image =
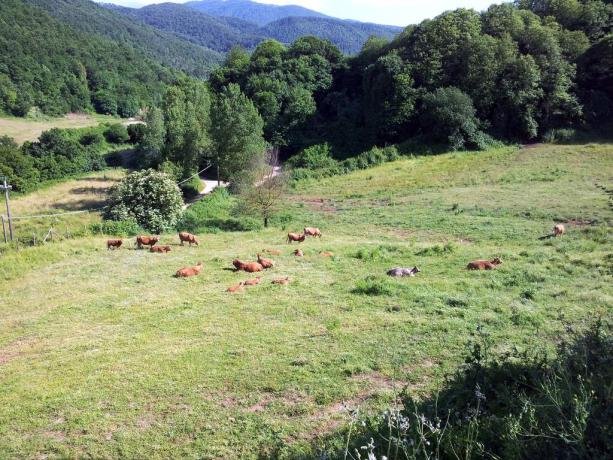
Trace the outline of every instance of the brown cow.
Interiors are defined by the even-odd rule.
[[[299,243],[304,242],[306,238],[306,234],[305,233],[299,234],[290,232],[287,236],[287,241],[290,245],[293,242],[297,242]]]
[[[152,237],[150,236],[137,236],[136,241],[138,248],[138,249],[142,249],[143,246],[153,246],[159,242],[160,238],[157,236]]]
[[[226,292],[235,293],[243,290],[244,282],[243,284],[242,282],[237,285],[229,287],[226,291]]]
[[[283,285],[288,285],[290,281],[288,276],[285,278],[272,280],[272,284]]]
[[[114,249],[112,250],[118,249],[122,246],[123,242],[124,241],[120,239],[116,239],[114,240],[108,240],[107,243],[107,250]]]
[[[566,232],[565,226],[562,224],[556,224],[553,229],[553,233],[554,237],[556,237],[564,235]]]
[[[196,266],[183,268],[177,271],[175,276],[179,278],[180,277],[190,277],[199,275],[203,267],[203,263],[199,262]]]
[[[263,269],[262,265],[256,262],[246,263],[241,261],[237,259],[233,260],[233,264],[236,269],[236,271],[242,271],[240,270],[250,273],[254,273],[263,271]]]
[[[319,228],[304,227],[304,234],[306,234],[308,236],[314,237],[321,238],[322,234]]]
[[[150,248],[150,252],[155,253],[160,253],[164,254],[172,251],[170,246],[153,246]]]
[[[257,262],[265,269],[273,268],[274,266],[274,261],[273,261],[269,259],[263,259],[260,254],[257,254]]]
[[[297,249],[294,251],[294,255],[297,257],[303,257],[304,255],[303,251],[301,249]]]
[[[260,284],[261,282],[261,277],[257,277],[254,279],[246,281],[243,283],[242,284],[246,286],[255,286]]]
[[[183,246],[185,242],[188,242],[190,246],[194,243],[198,247],[199,243],[195,236],[189,233],[185,232],[180,232],[179,235],[180,241],[180,245]]]
[[[501,258],[496,258],[490,261],[486,260],[478,260],[470,262],[467,266],[467,269],[472,270],[491,270],[495,269],[498,265],[502,264]]]

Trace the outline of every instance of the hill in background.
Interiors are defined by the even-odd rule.
[[[219,52],[226,52],[234,46],[239,45],[248,49],[253,49],[261,42],[267,39],[274,39],[289,45],[299,37],[311,35],[324,39],[328,39],[346,54],[354,54],[358,52],[369,37],[375,35],[389,39],[393,38],[402,31],[401,27],[363,23],[336,19],[298,6],[283,6],[269,5],[243,0],[219,1],[209,1],[189,2],[185,4],[166,3],[148,6],[136,9],[107,4],[106,7],[135,19],[144,24],[174,35],[179,38]]]
[[[220,53],[185,40],[173,34],[165,32],[138,22],[116,10],[106,8],[89,0],[22,0],[28,4],[40,8],[58,20],[84,33],[104,37],[126,45],[165,65],[198,77],[206,77],[210,71],[223,57]]]

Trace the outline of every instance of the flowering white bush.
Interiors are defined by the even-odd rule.
[[[141,227],[154,232],[160,232],[175,226],[182,213],[183,202],[181,192],[179,188],[169,175],[151,169],[133,173],[129,175],[111,190],[110,199],[105,214],[106,219],[122,221],[127,220],[135,220]]]

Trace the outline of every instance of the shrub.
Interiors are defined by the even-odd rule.
[[[486,137],[479,129],[480,124],[471,97],[455,87],[437,88],[434,92],[426,94],[423,99],[423,108],[420,122],[422,130],[431,136],[433,140],[447,143],[454,150],[461,150],[467,148],[481,148],[484,144]]]
[[[336,167],[338,162],[331,157],[331,150],[329,144],[325,143],[325,144],[314,145],[304,150],[300,153],[290,158],[287,163],[289,167],[296,168],[319,169],[328,169]]]
[[[205,188],[202,181],[197,175],[189,181],[185,183],[180,185],[180,188],[185,199],[191,199],[199,195],[199,193]]]
[[[180,189],[168,175],[152,170],[146,170],[130,174],[111,190],[110,199],[105,214],[106,219],[118,221],[133,219],[141,226],[149,231],[160,232],[175,226],[182,213],[182,201]]]
[[[119,144],[127,143],[130,138],[127,131],[126,127],[118,123],[107,126],[109,127],[104,131],[104,136],[108,143]]]
[[[597,320],[585,332],[577,332],[567,325],[567,333],[558,340],[557,353],[550,359],[546,351],[532,348],[524,352],[514,350],[500,355],[490,353],[494,344],[488,334],[479,327],[468,343],[468,352],[464,366],[446,380],[443,388],[433,396],[416,401],[407,391],[403,394],[399,405],[387,411],[383,417],[364,422],[368,427],[348,443],[357,447],[368,443],[369,458],[409,459],[424,458],[457,458],[457,452],[472,453],[464,458],[610,458],[612,453],[610,441],[613,418],[610,402],[611,382],[613,378],[613,339],[610,322]]]
[[[99,145],[103,143],[104,139],[102,135],[98,132],[88,132],[83,134],[79,140],[79,143],[84,146]]]
[[[139,144],[142,142],[146,129],[146,125],[143,123],[136,123],[127,126],[127,131],[129,138],[129,142],[134,145]]]
[[[28,155],[23,154],[14,141],[10,138],[6,136],[0,136],[0,176],[6,176],[9,183],[13,185],[15,191],[22,192],[26,192],[35,188],[38,183],[40,178],[39,173],[35,166],[34,160]]]

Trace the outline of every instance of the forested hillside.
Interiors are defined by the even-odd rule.
[[[230,17],[215,17],[189,8],[180,4],[165,3],[152,5],[137,9],[120,7],[112,5],[107,6],[160,30],[172,33],[184,39],[205,47],[222,52],[228,51],[234,46],[241,46],[248,49],[253,49],[265,38],[257,24]]]
[[[265,133],[268,140],[293,152],[313,144],[328,142],[339,157],[376,145],[409,141],[421,143],[446,145],[456,149],[483,148],[498,139],[527,141],[571,134],[560,129],[601,129],[613,119],[613,96],[610,77],[613,73],[613,41],[610,36],[613,13],[613,4],[602,2],[569,0],[567,10],[561,10],[557,2],[546,0],[537,4],[505,4],[492,6],[482,13],[462,8],[409,27],[392,42],[371,38],[358,56],[344,60],[332,45],[316,39],[299,39],[289,49],[274,41],[261,44],[251,56],[234,53],[211,78],[213,88],[221,88],[230,83],[237,83],[256,105],[265,122]]]
[[[326,18],[310,17],[288,17],[273,22],[263,27],[262,34],[268,37],[273,38],[283,43],[291,44],[298,38],[311,35],[325,40],[329,40],[345,54],[356,54],[372,35],[392,40],[403,28],[397,27]]]
[[[288,17],[329,17],[325,15],[309,9],[294,5],[286,5],[282,6],[260,3],[249,0],[206,0],[202,1],[192,1],[185,3],[189,8],[207,13],[214,16],[228,16],[237,18],[252,22],[262,26],[274,21]]]
[[[198,77],[206,77],[212,68],[223,59],[222,55],[210,49],[200,46],[169,33],[164,32],[137,22],[116,11],[101,6],[89,0],[23,0],[24,2],[42,9],[60,21],[67,24],[75,29],[88,34],[101,36],[124,44],[168,66]]]
[[[132,116],[142,107],[156,103],[161,99],[166,85],[177,80],[178,74],[149,59],[129,45],[79,32],[51,17],[46,13],[19,0],[3,0],[0,5],[0,111],[23,117],[31,108],[37,107],[46,114],[61,114],[71,111],[95,110],[99,112]]]
[[[157,29],[174,34],[178,37],[220,52],[227,52],[234,46],[238,45],[250,50],[266,39],[272,38],[286,44],[291,44],[299,37],[312,35],[320,38],[329,40],[346,54],[356,54],[371,35],[392,39],[403,30],[399,27],[362,23],[355,21],[346,21],[315,14],[307,14],[300,7],[279,7],[244,1],[230,2],[199,2],[185,4],[166,3],[135,9],[106,4],[106,7],[129,16]],[[305,13],[301,16],[287,16],[291,13]],[[271,14],[260,14],[260,11],[270,11]]]

